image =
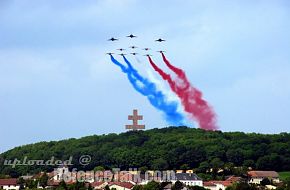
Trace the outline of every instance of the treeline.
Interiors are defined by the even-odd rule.
[[[101,166],[107,169],[118,168],[125,170],[131,168],[162,170],[173,169],[195,169],[200,173],[206,173],[209,168],[236,168],[236,166],[252,167],[254,169],[265,170],[290,171],[290,133],[285,133],[269,135],[252,133],[248,134],[241,132],[206,131],[198,129],[183,127],[167,127],[169,128],[156,129],[141,131],[134,131],[118,134],[99,135],[90,136],[79,139],[71,139],[54,142],[42,142],[18,147],[8,151],[0,155],[0,174],[16,176],[43,171],[52,171],[55,166],[44,166],[30,165],[13,167],[4,165],[4,161],[17,159],[22,161],[26,156],[28,160],[48,160],[54,157],[55,159],[66,160],[72,156],[73,159],[71,169],[76,168],[79,170],[92,170],[97,166]],[[87,165],[80,165],[79,158],[83,155],[88,155],[92,157],[91,162]]]

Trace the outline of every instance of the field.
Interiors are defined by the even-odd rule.
[[[280,179],[283,180],[285,180],[288,176],[290,179],[290,171],[287,171],[283,172],[279,172]]]

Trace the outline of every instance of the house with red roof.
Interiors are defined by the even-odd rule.
[[[111,182],[107,185],[111,188],[109,189],[115,188],[117,190],[129,190],[133,189],[134,186],[135,185],[129,182]]]
[[[176,181],[180,181],[182,183],[187,186],[198,186],[202,187],[203,185],[203,180],[195,174],[193,173],[176,173],[173,179],[171,179],[171,181],[174,185]]]
[[[0,179],[0,189],[9,190],[18,190],[20,189],[20,185],[17,183],[17,179],[16,178],[13,178],[9,179]]]
[[[212,183],[216,185],[216,189],[214,190],[225,190],[225,189],[233,184],[233,182],[229,181],[225,181],[227,180],[223,181],[210,181],[208,182]]]
[[[248,183],[255,184],[260,184],[263,179],[267,178],[273,182],[275,183],[279,183],[280,182],[279,178],[279,174],[275,171],[249,171],[248,174]]]
[[[205,181],[204,183],[203,181],[203,187],[210,190],[217,190],[217,185],[214,183],[209,181]]]
[[[224,190],[228,187],[234,184],[234,183],[238,183],[242,181],[241,177],[239,177],[231,176],[226,179],[227,180],[222,181],[216,180],[217,181],[212,180],[212,181],[203,182],[203,187],[204,187],[211,190]]]
[[[107,182],[103,182],[99,181],[101,182],[97,181],[99,182],[94,182],[90,183],[91,187],[96,190],[100,190],[105,188],[106,184],[107,185],[109,184]]]

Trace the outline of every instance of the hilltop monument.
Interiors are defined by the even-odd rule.
[[[126,125],[126,129],[128,130],[132,130],[134,131],[138,130],[145,129],[145,125],[140,125],[139,126],[138,121],[143,120],[143,116],[142,115],[138,115],[138,110],[136,109],[133,110],[133,115],[129,115],[128,118],[128,120],[132,120],[133,122],[133,124],[131,125]]]

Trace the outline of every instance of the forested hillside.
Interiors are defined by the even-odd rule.
[[[29,160],[49,160],[53,156],[57,159],[65,160],[72,156],[74,165],[71,168],[90,170],[98,166],[102,166],[108,169],[116,167],[123,169],[133,168],[152,169],[191,169],[195,168],[198,172],[204,172],[209,168],[215,167],[244,166],[263,170],[290,171],[290,133],[284,133],[271,135],[257,134],[248,134],[240,132],[205,131],[200,129],[181,127],[168,127],[170,128],[155,129],[143,131],[132,131],[119,134],[97,135],[85,137],[78,139],[71,139],[54,142],[42,142],[18,147],[8,151],[0,155],[0,173],[15,176],[42,171],[50,171],[56,166],[16,166],[16,168],[4,165],[4,160],[15,159],[23,160],[26,155]],[[79,158],[83,155],[90,155],[92,159],[89,165],[83,166],[79,164]]]

